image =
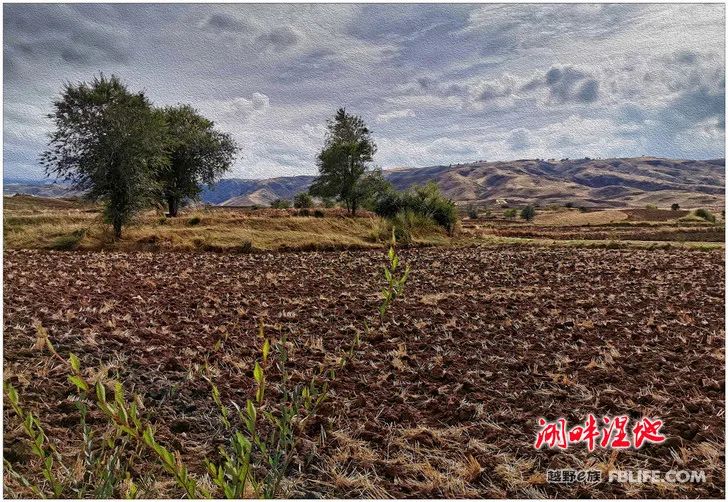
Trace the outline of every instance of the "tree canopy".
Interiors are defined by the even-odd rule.
[[[239,149],[230,135],[215,130],[213,122],[203,117],[190,104],[164,108],[163,112],[168,130],[168,141],[169,161],[166,166],[158,170],[158,180],[161,185],[161,198],[167,204],[170,216],[176,216],[181,202],[186,199],[198,199],[203,184],[212,185],[230,168]]]
[[[101,74],[88,83],[66,84],[54,105],[54,112],[49,115],[56,127],[40,160],[47,173],[69,181],[88,198],[104,202],[104,217],[113,227],[115,240],[121,237],[122,228],[136,213],[160,200],[168,204],[170,215],[176,216],[181,200],[198,198],[204,184],[213,184],[230,167],[238,151],[237,145],[228,134],[215,130],[213,122],[205,118],[188,104],[156,109],[143,92],[131,93],[116,75],[108,78]]]
[[[522,209],[520,214],[521,218],[522,218],[528,221],[532,221],[536,215],[536,211],[535,209],[532,205],[528,205]]]
[[[48,174],[65,179],[91,199],[105,201],[105,220],[113,225],[115,238],[120,238],[122,227],[137,212],[151,202],[159,188],[153,173],[166,166],[169,160],[166,152],[167,132],[163,114],[153,107],[143,92],[131,93],[116,75],[108,78],[102,74],[88,83],[66,84],[59,99],[54,102],[54,111],[48,116],[54,121],[55,131],[51,133],[48,146],[40,159]]]
[[[319,170],[319,176],[313,183],[310,189],[310,194],[321,197],[337,197],[345,203],[348,212],[354,216],[362,200],[363,189],[359,185],[361,179],[373,158],[376,151],[376,146],[367,127],[361,117],[349,114],[341,107],[336,113],[335,118],[327,123],[328,131],[324,146],[317,159],[317,163]]]

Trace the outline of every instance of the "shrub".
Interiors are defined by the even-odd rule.
[[[322,197],[324,198],[321,198],[321,204],[322,204],[324,208],[333,208],[337,205],[334,199],[326,197]]]
[[[511,208],[504,211],[503,214],[504,217],[507,218],[511,219],[516,217],[517,212],[515,208]]]
[[[416,213],[410,210],[402,210],[393,217],[384,219],[371,234],[371,240],[375,242],[387,241],[391,239],[393,234],[398,243],[407,245],[412,243],[415,237],[419,235],[426,235],[434,231],[438,226],[434,220],[430,218]]]
[[[676,211],[680,209],[680,205],[677,203],[673,203],[671,206],[671,210]]]
[[[50,249],[67,251],[68,250],[73,250],[77,248],[81,241],[86,235],[86,229],[80,229],[74,231],[69,234],[64,235],[56,238],[50,246],[49,245]]]
[[[315,211],[314,209],[313,215],[314,217],[321,218],[325,217],[325,213],[321,210],[320,209],[316,209]]]
[[[436,183],[430,182],[423,186],[415,186],[404,192],[398,192],[392,189],[380,193],[374,202],[373,207],[374,212],[380,216],[387,218],[393,218],[402,212],[408,211],[420,216],[430,219],[446,230],[449,235],[453,235],[458,218],[457,209],[452,200],[444,198]]]
[[[572,208],[574,207],[574,203],[572,202],[567,202],[565,205],[566,208]]]
[[[242,253],[250,253],[254,250],[252,242],[249,240],[244,240],[240,246],[238,247],[238,251]]]
[[[520,217],[528,221],[532,221],[536,214],[536,212],[535,208],[531,205],[528,205],[522,209],[520,213]]]
[[[286,209],[291,207],[291,202],[286,199],[277,199],[272,202],[271,202],[270,206],[271,208],[280,209]]]
[[[394,235],[395,239],[399,242],[403,244],[410,244],[412,241],[412,236],[410,228],[403,213],[401,213],[390,220],[391,226],[391,235]]]
[[[309,210],[310,209],[300,209],[298,212],[298,216],[300,216],[309,217],[311,214]]]
[[[478,213],[477,208],[471,205],[469,205],[467,209],[467,214],[469,219],[477,219],[478,217]]]
[[[197,216],[194,217],[190,218],[187,223],[190,226],[195,226],[201,223],[201,218]]]
[[[702,208],[695,210],[695,215],[698,217],[703,219],[707,221],[714,222],[716,221],[716,217],[711,212],[706,209]]]
[[[648,204],[644,207],[647,209],[653,210],[658,208],[657,207],[657,206],[653,204]]]
[[[301,192],[296,195],[293,200],[293,207],[300,209],[309,208],[313,207],[313,199],[311,195],[306,192]]]

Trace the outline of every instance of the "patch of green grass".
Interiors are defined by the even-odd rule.
[[[50,249],[67,251],[77,249],[81,241],[86,235],[87,232],[84,228],[59,237],[54,240],[49,246]]]

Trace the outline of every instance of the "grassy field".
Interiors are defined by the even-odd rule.
[[[695,249],[712,249],[724,247],[725,237],[725,223],[719,215],[714,222],[700,218],[690,211],[662,209],[612,209],[583,212],[577,209],[558,208],[538,212],[534,220],[529,222],[514,218],[504,218],[502,211],[477,218],[467,218],[462,223],[462,238],[484,243],[522,244],[550,246],[631,248],[638,247],[652,249],[673,247]]]
[[[21,197],[5,197],[4,225],[5,249],[31,248],[65,250],[75,249],[86,250],[155,250],[244,252],[290,250],[319,250],[379,248],[390,239],[390,226],[380,218],[365,212],[354,218],[347,217],[342,209],[310,209],[305,217],[297,209],[280,209],[198,208],[185,210],[176,218],[166,218],[162,212],[148,212],[139,216],[124,232],[122,240],[113,243],[110,227],[104,224],[98,207],[73,201]],[[449,240],[445,232],[433,225],[415,230],[412,235],[414,245],[447,244]]]
[[[4,197],[4,236],[6,249],[105,250],[254,252],[261,251],[368,249],[383,247],[391,235],[391,223],[365,211],[355,218],[347,217],[343,209],[268,209],[205,207],[187,209],[176,218],[166,218],[161,211],[150,211],[141,215],[125,230],[122,240],[114,242],[109,226],[103,223],[101,211],[97,206],[73,200],[49,199],[26,196]],[[412,229],[412,246],[497,245],[509,244],[582,247],[627,247],[650,248],[683,247],[694,249],[711,249],[723,246],[725,230],[722,218],[713,224],[686,211],[625,209],[584,212],[574,209],[538,210],[534,222],[526,222],[518,218],[504,218],[502,210],[474,219],[465,218],[452,238],[434,224]]]

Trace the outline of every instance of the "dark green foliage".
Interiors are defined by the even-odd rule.
[[[161,186],[160,198],[168,205],[169,216],[176,216],[181,202],[186,199],[198,200],[203,184],[212,185],[230,168],[238,151],[236,144],[228,134],[215,130],[213,122],[201,116],[195,109],[187,104],[164,108],[163,112],[168,131],[168,139],[169,163],[157,172],[158,180]]]
[[[309,217],[311,214],[309,209],[305,208],[304,209],[300,209],[298,212],[298,216],[300,216]]]
[[[673,203],[671,206],[671,210],[676,211],[680,209],[680,205],[677,203]]]
[[[574,207],[574,203],[572,202],[567,202],[565,205],[566,208],[572,208]]]
[[[322,197],[321,200],[321,205],[325,208],[332,208],[336,207],[336,202],[332,198],[326,197]]]
[[[311,184],[310,194],[320,197],[337,197],[344,202],[347,210],[351,215],[355,215],[367,193],[368,187],[360,185],[360,180],[365,173],[376,151],[376,146],[371,137],[370,132],[360,117],[349,114],[342,108],[337,111],[334,121],[328,121],[328,131],[324,146],[317,159],[319,171],[319,177]]]
[[[535,208],[531,205],[528,205],[522,209],[519,216],[527,221],[532,221],[536,214],[536,212]]]
[[[321,218],[325,217],[325,213],[321,210],[320,209],[316,209],[313,214],[314,217]]]
[[[707,221],[714,222],[716,221],[716,217],[711,212],[706,209],[700,208],[695,211],[695,215]]]
[[[197,216],[195,216],[191,218],[187,222],[189,226],[194,226],[198,225],[201,221],[201,218]]]
[[[293,202],[293,207],[301,209],[305,208],[309,208],[313,207],[313,198],[309,193],[305,192],[300,192],[294,197]]]
[[[398,192],[391,188],[382,192],[377,197],[373,209],[375,213],[382,217],[391,218],[404,211],[410,211],[417,215],[431,219],[451,235],[454,231],[457,220],[457,210],[454,203],[443,196],[436,183],[431,181],[423,186],[414,186],[404,192]]]
[[[54,112],[49,115],[55,126],[48,147],[39,160],[48,174],[70,181],[75,189],[83,191],[88,199],[104,201],[104,218],[113,226],[115,239],[120,239],[122,228],[136,213],[152,203],[159,188],[153,173],[167,166],[168,160],[165,150],[167,137],[164,114],[154,109],[143,92],[130,93],[118,77],[101,75],[89,83],[66,84],[60,97],[54,104]]]
[[[506,210],[503,212],[504,217],[507,218],[511,219],[516,217],[517,212],[515,208],[511,208]]]
[[[478,212],[476,207],[471,205],[470,204],[467,208],[467,214],[469,219],[477,219],[478,217]]]
[[[271,208],[280,209],[286,209],[291,207],[291,204],[289,200],[285,199],[277,199],[273,201],[272,201],[270,206]]]
[[[357,183],[355,189],[360,206],[371,211],[375,210],[377,199],[380,195],[394,190],[393,185],[384,178],[380,169],[376,169],[363,175]]]

